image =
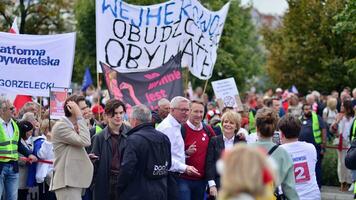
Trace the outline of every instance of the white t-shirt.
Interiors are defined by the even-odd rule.
[[[294,167],[294,172],[296,184],[296,189],[299,196],[300,200],[320,200],[321,198],[320,191],[318,187],[316,179],[315,168],[317,160],[317,155],[315,147],[311,144],[305,142],[297,141],[298,142],[289,143],[281,145],[291,156],[293,161]]]

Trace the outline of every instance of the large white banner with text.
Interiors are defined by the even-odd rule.
[[[35,35],[13,34],[0,32],[0,89],[1,93],[16,94],[49,97],[49,89],[53,87],[61,87],[66,88],[70,87],[73,65],[75,45],[75,33],[71,33],[55,35]]]
[[[96,27],[97,49],[97,70],[101,72],[100,62],[106,63],[112,68],[122,73],[137,72],[146,71],[161,66],[178,53],[182,51],[182,67],[188,67],[192,74],[197,77],[205,80],[211,77],[213,69],[217,56],[217,50],[219,41],[222,33],[225,20],[229,7],[229,2],[218,11],[214,12],[207,9],[197,0],[172,0],[164,3],[148,6],[140,6],[128,4],[119,0],[96,0]]]

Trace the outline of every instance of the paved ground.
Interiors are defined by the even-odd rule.
[[[337,187],[323,186],[321,191],[322,193],[322,200],[353,200],[353,196],[352,192],[341,192],[339,191],[339,187]]]

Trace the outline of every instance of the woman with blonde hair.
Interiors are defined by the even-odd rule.
[[[233,147],[237,142],[245,141],[245,137],[243,133],[239,132],[241,124],[241,118],[240,114],[236,113],[235,111],[229,110],[224,113],[222,117],[222,134],[211,138],[209,143],[206,161],[205,175],[208,182],[209,190],[209,194],[212,198],[217,196],[217,191],[220,186],[220,177],[216,169],[216,163],[220,158],[221,154],[225,149],[229,149]]]
[[[243,200],[266,199],[273,199],[273,190],[270,186],[274,179],[274,175],[266,156],[261,150],[243,145],[238,145],[224,154],[221,169],[218,168],[221,173],[221,184],[222,182],[221,190],[218,196],[218,200]]]

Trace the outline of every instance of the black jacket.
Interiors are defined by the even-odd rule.
[[[93,200],[100,200],[109,199],[109,181],[110,171],[112,160],[112,143],[110,133],[107,125],[100,134],[96,134],[92,139],[92,152],[100,158],[94,162],[94,172],[92,185],[93,193]],[[120,156],[122,157],[124,149],[125,149],[127,140],[127,134],[130,129],[130,127],[123,123],[121,127],[120,126],[121,132],[120,140],[118,148]]]
[[[216,167],[216,163],[219,159],[225,147],[223,139],[223,134],[219,135],[211,138],[210,142],[209,143],[206,161],[206,169],[205,167],[206,175],[206,179],[207,181],[212,180],[214,180],[218,189],[220,186],[220,176],[217,172]],[[243,141],[238,138],[240,137],[235,136],[234,140],[234,144]]]
[[[345,164],[348,169],[352,170],[356,170],[356,140],[354,140],[351,144],[351,146],[347,153],[346,157],[345,158]]]
[[[168,166],[171,166],[170,142],[168,137],[162,133],[154,129],[151,123],[138,125],[128,133],[127,146],[125,150],[121,164],[119,175],[118,185],[120,200],[143,200],[141,199],[150,200],[168,200],[167,177],[156,179],[149,179],[145,174],[145,170],[147,159],[150,155],[150,146],[149,142],[154,144],[160,143],[164,143],[169,153],[169,157],[165,158],[169,161]],[[139,135],[144,135],[148,140]]]

